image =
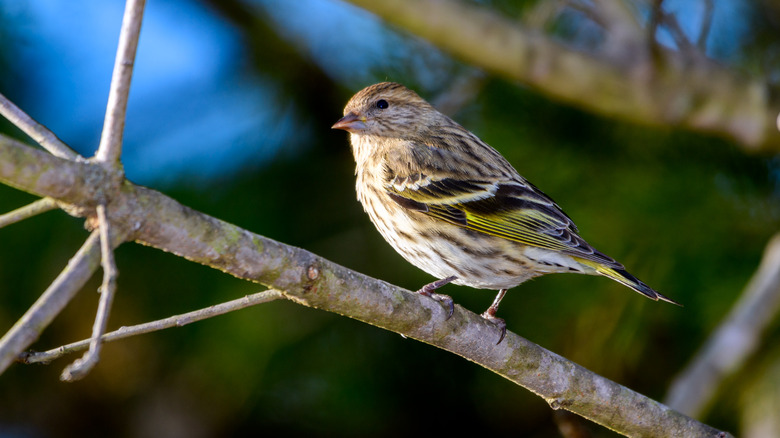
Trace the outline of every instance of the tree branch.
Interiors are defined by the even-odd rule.
[[[761,338],[780,310],[780,234],[776,234],[768,244],[759,267],[730,313],[713,333],[691,362],[674,381],[666,398],[666,404],[691,416],[700,416],[704,411],[727,377],[736,372],[759,346]]]
[[[447,310],[436,301],[350,270],[304,250],[286,245],[193,210],[160,193],[125,181],[113,201],[108,216],[114,226],[127,231],[136,242],[155,247],[251,281],[279,290],[287,298],[300,304],[344,315],[421,341],[457,354],[481,365],[543,397],[555,409],[564,408],[626,435],[656,437],[701,436],[729,436],[596,374],[509,331],[500,346],[492,345],[496,335],[495,326],[479,316],[457,305],[452,318],[447,319]],[[76,214],[89,214],[100,201],[99,194],[91,187],[103,185],[101,178],[111,178],[109,172],[98,165],[63,160],[0,136],[0,180],[41,196],[54,196],[58,201],[76,204],[69,211]],[[63,184],[72,188],[63,192]],[[90,176],[88,185],[85,176]]]
[[[583,53],[555,42],[549,37],[526,29],[520,24],[485,8],[457,1],[419,0],[347,0],[352,3],[376,14],[390,23],[423,38],[464,61],[503,77],[522,82],[550,96],[604,115],[644,124],[667,126],[675,125],[692,130],[725,136],[735,140],[751,151],[780,151],[780,134],[774,129],[780,105],[770,97],[769,87],[762,80],[738,74],[703,57],[686,57],[682,53],[659,49],[659,53],[664,57],[664,71],[656,72],[654,60],[645,50],[626,51],[633,56],[607,56]]]

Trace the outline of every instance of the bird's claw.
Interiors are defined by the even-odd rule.
[[[416,292],[420,294],[427,296],[438,302],[443,304],[447,309],[447,315],[446,319],[451,318],[454,313],[454,300],[450,296],[436,293],[426,290],[423,288]]]
[[[454,300],[450,296],[434,293],[430,297],[443,304],[447,309],[447,315],[446,320],[450,319],[454,313]]]
[[[504,319],[497,317],[488,310],[481,315],[482,317],[495,325],[500,331],[500,336],[498,342],[495,344],[498,345],[502,342],[505,337],[507,329],[506,323]]]
[[[454,313],[454,301],[450,296],[436,293],[433,291],[451,282],[457,278],[454,275],[428,284],[423,287],[416,293],[427,296],[441,303],[447,307],[447,319],[451,318]]]

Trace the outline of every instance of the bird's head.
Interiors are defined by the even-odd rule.
[[[398,138],[410,138],[416,136],[423,130],[432,125],[434,120],[440,113],[413,91],[400,84],[389,82],[383,82],[367,87],[360,91],[351,98],[344,109],[344,117],[337,121],[331,128],[345,130],[356,135],[363,135]]]

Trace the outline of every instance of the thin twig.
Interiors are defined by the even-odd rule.
[[[2,115],[31,138],[55,156],[72,160],[83,158],[71,149],[54,134],[44,126],[34,120],[17,106],[7,99],[4,95],[0,94],[0,114]]]
[[[761,337],[780,310],[780,232],[772,238],[765,251],[761,264],[745,289],[742,295],[729,314],[707,341],[691,362],[673,382],[665,402],[670,407],[692,416],[698,416],[702,414],[726,378],[736,372],[760,345]]]
[[[0,229],[6,226],[29,218],[42,213],[55,209],[57,206],[55,201],[51,198],[46,197],[35,201],[29,204],[2,215],[0,215]]]
[[[99,148],[96,157],[97,161],[116,166],[120,160],[127,104],[135,57],[142,22],[145,0],[127,0],[125,11],[122,24],[109,94],[106,114]]]
[[[0,374],[26,349],[39,337],[41,333],[62,310],[93,274],[100,263],[99,232],[95,231],[88,238],[66,267],[40,297],[3,337],[0,341]]]
[[[100,348],[102,343],[101,338],[105,334],[108,318],[115,293],[118,273],[114,260],[111,237],[111,226],[107,214],[105,204],[98,204],[97,209],[99,226],[101,255],[103,274],[103,280],[100,290],[101,295],[94,323],[89,349],[82,358],[78,359],[64,369],[61,375],[61,381],[73,381],[78,380],[86,376],[99,360]]]
[[[179,327],[226,313],[279,299],[285,296],[279,291],[271,289],[216,305],[190,312],[138,325],[123,327],[117,330],[104,334],[101,338],[101,342],[109,342],[174,327]],[[18,361],[29,364],[38,363],[47,363],[68,354],[86,350],[90,345],[92,339],[86,339],[43,352],[27,352],[20,355]]]

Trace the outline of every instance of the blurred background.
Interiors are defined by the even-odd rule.
[[[414,291],[432,279],[407,263],[382,240],[355,198],[353,161],[345,132],[330,130],[351,94],[372,83],[390,79],[410,86],[500,151],[522,174],[556,200],[577,223],[587,241],[624,263],[635,275],[685,307],[652,302],[605,278],[559,275],[540,278],[511,290],[499,311],[509,329],[612,380],[660,401],[673,379],[731,307],[759,263],[764,246],[780,225],[780,162],[777,156],[747,154],[736,143],[671,128],[646,127],[597,116],[561,103],[453,59],[430,44],[385,24],[367,11],[337,0],[148,0],[128,108],[123,161],[129,180],[161,191],[188,206],[281,242],[302,247],[350,268]],[[359,322],[285,302],[273,302],[183,327],[107,344],[96,369],[83,381],[62,384],[57,375],[76,355],[42,366],[13,365],[0,379],[0,437],[135,436],[203,437],[258,433],[321,436],[385,436],[460,433],[538,437],[559,436],[554,413],[541,398],[461,358]],[[0,0],[0,91],[85,157],[97,150],[124,4],[119,0]],[[130,243],[118,248],[119,287],[109,324],[111,329],[162,318],[258,292],[262,288],[160,251]],[[6,331],[58,274],[87,236],[82,221],[57,210],[0,230],[0,330]],[[780,16],[764,2],[721,0],[714,5],[707,55],[735,69],[770,76],[762,66],[780,60]],[[780,327],[774,323],[760,352],[727,386],[702,421],[738,433],[756,410],[756,391],[780,392]],[[95,278],[33,346],[41,351],[89,336],[97,304],[99,279]],[[564,13],[546,30],[555,37],[585,44],[594,36],[593,25],[580,15]],[[666,1],[665,6],[691,34],[702,24],[705,1]],[[464,307],[480,313],[491,303],[495,292],[448,285],[443,291]],[[472,2],[518,18],[541,2],[484,0]],[[36,200],[32,196],[0,184],[0,214]],[[606,429],[584,421],[591,436],[616,436]],[[0,120],[0,131],[32,143],[4,120]]]

